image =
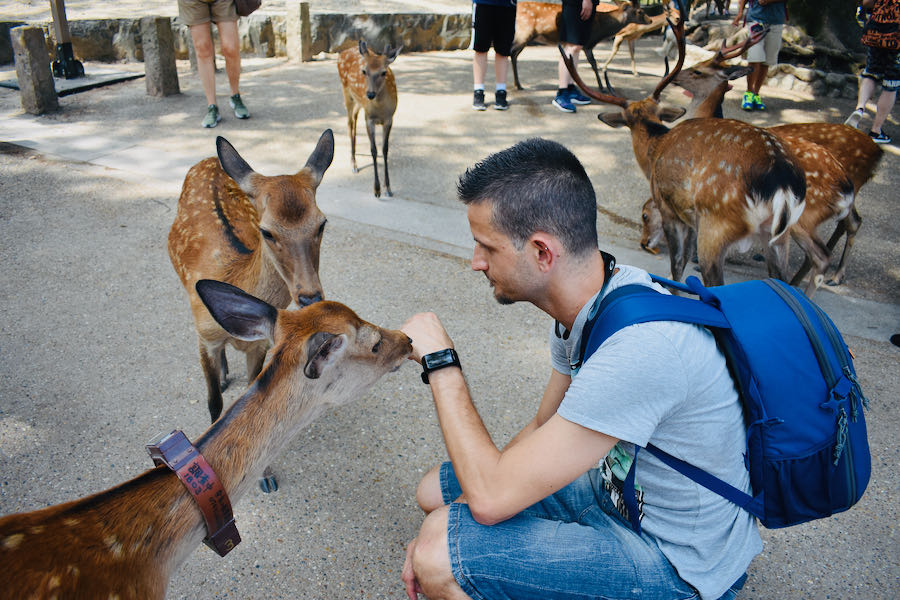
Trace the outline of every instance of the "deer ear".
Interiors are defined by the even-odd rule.
[[[347,346],[345,335],[337,335],[326,332],[316,332],[308,341],[306,345],[308,358],[303,373],[310,379],[318,379],[324,371],[340,357],[344,354]]]
[[[318,186],[322,179],[326,170],[330,165],[333,159],[334,147],[334,137],[331,129],[326,129],[320,137],[316,147],[308,159],[304,168],[309,169],[315,178],[315,185]]]
[[[385,49],[385,55],[387,64],[392,63],[397,57],[400,53],[403,47],[402,45],[391,51],[390,45],[387,45]]]
[[[666,122],[671,122],[681,117],[686,113],[686,109],[682,107],[665,107],[660,109],[658,115],[661,121]]]
[[[252,176],[256,173],[238,153],[235,149],[225,138],[218,136],[216,140],[216,146],[218,158],[221,166],[225,173],[232,178],[245,193],[253,195],[254,187],[252,183]]]
[[[598,119],[609,126],[615,128],[617,128],[628,125],[623,111],[615,111],[611,112],[601,113],[597,115]]]
[[[232,336],[245,341],[253,341],[265,339],[273,341],[277,309],[265,302],[232,285],[218,281],[205,279],[197,281],[195,288],[200,298],[216,322]]]
[[[366,42],[364,40],[360,40],[359,43],[359,51],[362,56],[366,56],[368,55],[368,51]]]

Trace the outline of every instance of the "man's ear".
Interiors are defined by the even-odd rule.
[[[545,272],[553,266],[558,258],[560,249],[558,241],[553,237],[542,232],[536,232],[529,240],[529,249],[535,257],[538,267]]]

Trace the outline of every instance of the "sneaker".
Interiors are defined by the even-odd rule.
[[[560,110],[564,112],[572,113],[576,112],[576,107],[569,99],[566,95],[557,95],[551,103]]]
[[[201,124],[205,128],[211,128],[215,127],[219,123],[221,119],[217,105],[213,104],[209,104],[207,110],[207,112]]]
[[[871,131],[869,134],[872,140],[878,144],[888,144],[892,143],[892,138],[883,132],[876,133]]]
[[[239,94],[234,94],[236,95],[231,96],[229,102],[234,111],[236,118],[241,119],[246,119],[250,117],[250,114],[248,110],[245,106]]]
[[[473,103],[472,107],[474,110],[483,111],[487,108],[484,101],[485,96],[484,94],[484,90],[474,90]]]
[[[587,105],[591,103],[590,99],[579,92],[577,88],[576,89],[574,85],[569,87],[567,91],[569,100],[572,104],[579,105]]]
[[[864,110],[860,108],[853,111],[849,117],[845,120],[844,124],[851,127],[857,128],[860,122],[864,115]]]
[[[754,94],[752,100],[752,104],[753,110],[757,110],[764,111],[768,109],[758,94]]]
[[[507,94],[506,90],[497,90],[495,93],[495,98],[494,109],[499,110],[507,110],[509,106],[507,99]]]
[[[754,94],[748,91],[744,93],[744,94],[741,106],[742,109],[746,111],[750,111],[754,109]]]

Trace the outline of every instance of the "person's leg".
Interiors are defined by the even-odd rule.
[[[198,74],[208,105],[216,105],[214,61],[214,50],[211,33],[211,24],[208,22],[190,26],[190,32],[197,60],[197,66]]]
[[[225,59],[226,66],[225,69],[232,96],[240,93],[241,60],[237,21],[220,21],[217,24],[222,52]]]
[[[440,476],[442,465],[437,465],[426,473],[426,474],[421,480],[417,488],[416,497],[417,504],[426,514],[430,513],[440,507],[456,499],[445,500],[443,496]]]
[[[895,103],[897,94],[897,90],[891,91],[883,90],[878,99],[875,117],[874,117],[871,129],[871,133],[878,135],[882,133],[882,127],[893,107]]]
[[[485,80],[488,60],[488,53],[475,51],[473,59],[473,78],[475,89],[484,89]]]

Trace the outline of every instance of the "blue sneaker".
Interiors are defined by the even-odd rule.
[[[753,110],[759,110],[764,111],[768,109],[758,94],[754,94],[752,100]]]
[[[576,108],[574,104],[570,101],[567,95],[557,95],[551,103],[563,112],[574,113],[576,112]]]
[[[741,108],[746,111],[752,111],[754,108],[754,95],[751,91],[746,91],[743,96]]]
[[[567,93],[569,100],[572,104],[579,105],[586,105],[591,104],[591,99],[588,97],[581,94],[579,90],[573,85],[567,89]]]

